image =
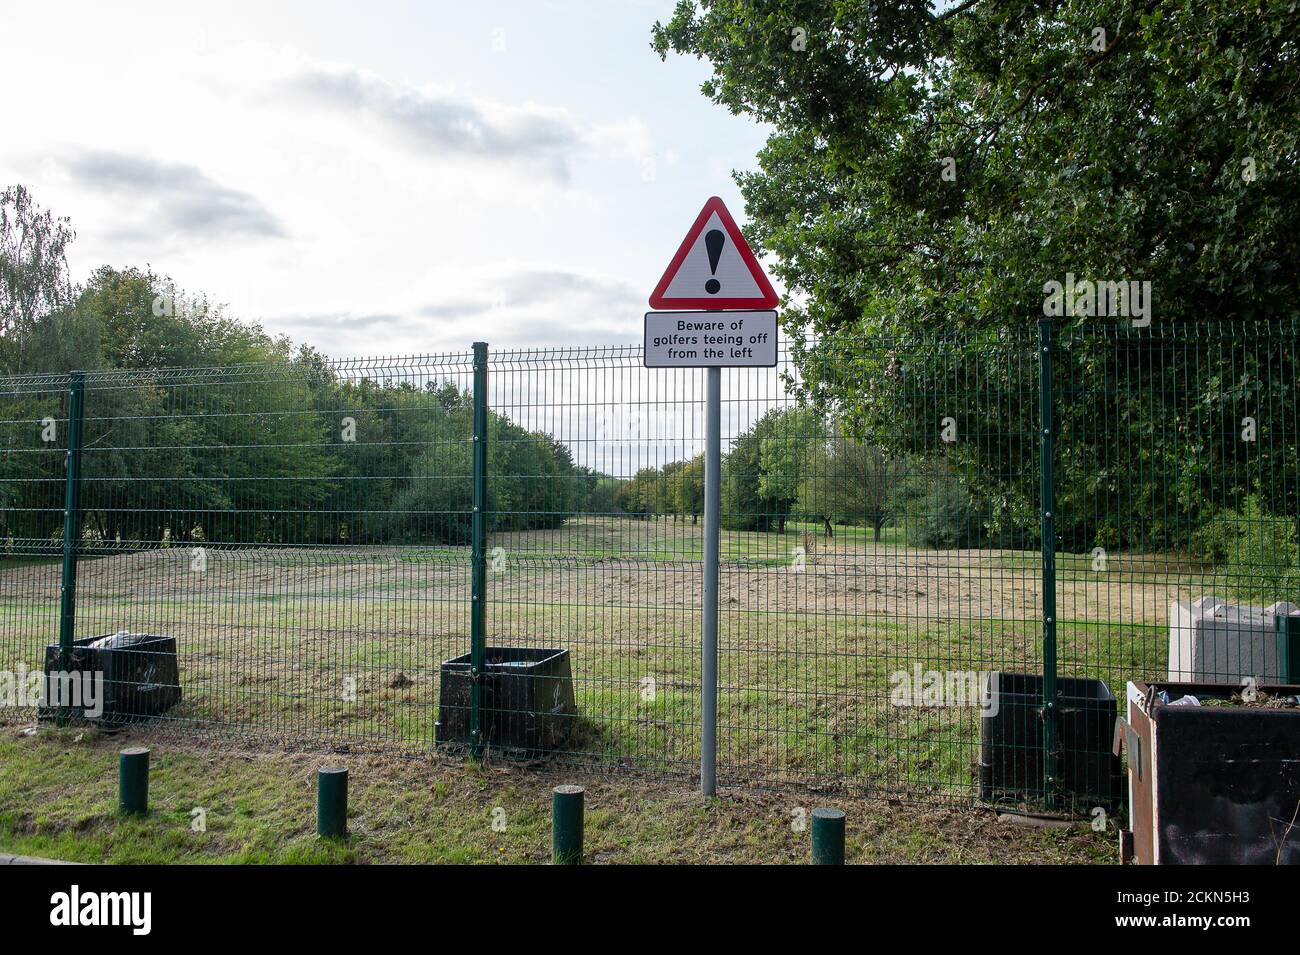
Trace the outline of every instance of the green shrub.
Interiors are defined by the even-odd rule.
[[[1194,544],[1198,554],[1215,565],[1216,573],[1226,577],[1226,589],[1231,596],[1252,604],[1266,606],[1280,600],[1300,602],[1300,546],[1297,542],[1297,529],[1295,519],[1270,515],[1261,506],[1256,496],[1246,497],[1241,509],[1221,512],[1197,533]]]
[[[946,549],[977,546],[980,538],[980,523],[967,491],[958,481],[952,478],[944,478],[930,488],[923,500],[918,529],[919,543],[925,547]]]

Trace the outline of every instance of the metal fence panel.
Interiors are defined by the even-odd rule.
[[[183,698],[166,719],[273,735],[500,754],[503,749],[614,769],[694,778],[700,763],[705,372],[643,368],[640,347],[477,350],[472,355],[330,363],[307,354],[271,366],[86,373],[76,637],[136,632],[176,638]],[[1125,681],[1165,676],[1171,605],[1209,596],[1262,606],[1300,598],[1295,326],[1209,323],[1140,329],[1101,324],[1060,330],[1047,351],[1034,328],[864,340],[847,349],[800,342],[773,368],[723,371],[718,766],[722,784],[834,786],[921,798],[967,798],[979,794],[983,689],[992,671],[1050,679],[1101,678],[1121,698]],[[0,380],[1,669],[39,668],[44,646],[57,641],[68,376]],[[1044,773],[1088,774],[1039,727],[1041,700],[1018,714]],[[844,384],[830,400],[799,378],[811,362]]]
[[[279,366],[89,374],[87,378],[82,555],[77,631],[79,638],[127,631],[177,638],[183,701],[166,718],[275,734],[430,745],[434,736],[439,661],[469,649],[468,496],[470,359],[465,354],[434,358],[332,363],[304,360]]]
[[[70,380],[69,375],[41,375],[0,379],[0,668],[10,674],[11,699],[3,701],[31,717],[35,703],[29,674],[41,672],[46,646],[58,643],[65,480],[64,471],[68,445]]]

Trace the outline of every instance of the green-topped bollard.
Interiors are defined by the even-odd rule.
[[[560,865],[577,865],[583,862],[584,788],[574,785],[562,785],[554,788],[552,809],[553,813],[553,863]]]
[[[811,839],[812,843],[812,863],[816,865],[843,865],[845,857],[845,812],[834,808],[815,808],[812,813]]]
[[[343,767],[323,767],[318,770],[317,827],[318,836],[322,838],[334,838],[343,839],[347,837],[347,802],[348,770]]]
[[[149,749],[145,747],[131,747],[121,751],[119,759],[119,805],[122,812],[129,815],[145,815],[148,811]]]

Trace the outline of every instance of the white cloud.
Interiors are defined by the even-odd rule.
[[[286,233],[282,222],[253,195],[217,183],[196,166],[157,160],[143,156],[94,149],[76,151],[53,162],[80,187],[101,194],[114,194],[126,199],[121,208],[129,210],[129,217],[114,223],[111,237],[132,243],[173,241],[179,238],[211,240],[230,238],[283,238]]]
[[[627,283],[607,277],[543,265],[507,264],[475,275],[465,275],[462,290],[442,298],[379,311],[340,311],[287,313],[270,318],[269,324],[330,354],[373,353],[378,342],[420,341],[424,351],[465,351],[473,340],[485,340],[500,348],[565,345],[626,344],[636,340],[644,296]]]
[[[648,131],[640,120],[633,118],[607,124],[584,124],[567,110],[528,102],[513,105],[459,96],[445,90],[398,85],[372,73],[347,66],[315,64],[304,67],[283,80],[283,88],[295,96],[353,117],[373,129],[383,130],[405,146],[427,155],[521,162],[536,165],[554,179],[568,182],[571,162],[576,156],[588,154],[602,158],[634,159],[651,154],[653,148]]]
[[[729,169],[751,162],[763,133],[698,95],[708,65],[654,56],[647,43],[651,23],[671,13],[671,0],[646,10],[591,0],[586,4],[448,5],[389,2],[326,10],[304,0],[271,5],[242,0],[211,8],[131,0],[123,6],[70,0],[60,6],[0,4],[0,36],[24,38],[5,50],[9,75],[33,78],[28,92],[5,103],[8,135],[0,138],[0,184],[25,182],[43,206],[70,218],[78,234],[68,259],[80,282],[102,265],[151,267],[189,290],[229,304],[227,312],[338,356],[461,351],[478,338],[502,347],[637,341],[647,295],[706,196],[718,194],[744,215]],[[509,37],[504,51],[491,46],[497,26]]]

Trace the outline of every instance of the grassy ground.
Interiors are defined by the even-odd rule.
[[[848,813],[847,857],[853,863],[1087,863],[1115,861],[1114,834],[1087,830],[1045,830],[1004,823],[983,810],[923,807],[871,800],[764,792],[725,792],[707,805],[686,784],[442,761],[254,749],[222,738],[195,738],[137,730],[108,737],[89,731],[32,728],[0,723],[0,851],[86,862],[143,863],[432,863],[529,863],[549,860],[549,789],[564,781],[587,787],[586,844],[588,861],[602,863],[794,863],[807,861],[809,834],[797,826],[799,815],[821,805],[836,805]],[[350,772],[350,839],[345,843],[321,843],[314,835],[314,772],[325,763],[348,765]],[[151,745],[151,813],[144,819],[126,819],[116,812],[116,753],[133,742]],[[205,809],[206,831],[194,831],[195,809]]]
[[[722,539],[719,708],[721,772],[730,781],[760,785],[832,784],[925,796],[968,797],[973,793],[979,749],[978,718],[972,706],[899,707],[890,700],[896,674],[911,671],[1041,671],[1041,581],[1036,551],[934,551],[910,547],[894,528],[877,544],[863,528],[840,528],[833,539],[817,536],[814,527],[790,523],[785,534],[726,531]],[[125,629],[177,637],[185,698],[175,718],[254,729],[271,738],[318,736],[360,747],[392,743],[427,749],[434,741],[439,699],[439,662],[469,650],[470,572],[466,548],[235,549],[213,546],[200,573],[184,547],[82,561],[78,585],[77,636]],[[488,644],[567,648],[580,720],[570,748],[609,764],[659,771],[698,764],[700,551],[702,527],[683,521],[582,517],[554,530],[495,535],[488,544],[495,561],[488,578]],[[1122,698],[1125,681],[1159,676],[1165,666],[1169,602],[1210,592],[1213,582],[1175,559],[1113,553],[1099,573],[1088,555],[1061,555],[1057,597],[1060,673],[1101,678]],[[58,566],[0,566],[0,669],[40,666],[41,648],[57,634]]]

